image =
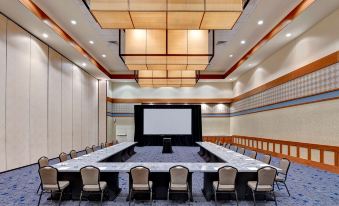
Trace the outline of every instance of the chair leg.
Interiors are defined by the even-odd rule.
[[[274,191],[272,191],[275,203],[276,206],[277,206],[276,196],[275,195]]]
[[[275,182],[277,186],[278,190],[280,190],[280,188],[278,184],[278,182]]]
[[[39,191],[41,187],[41,183],[40,183],[38,188],[36,192],[38,195],[39,193]]]
[[[191,200],[191,194],[190,189],[191,188],[187,187],[188,195],[188,202],[192,201]]]
[[[256,205],[255,193],[252,189],[252,193],[254,205]]]
[[[170,189],[168,187],[167,197],[167,201],[169,201],[169,197]]]
[[[151,205],[153,205],[152,193],[153,193],[151,188],[150,193],[150,197]]]
[[[101,191],[101,204],[100,205],[102,206],[103,198],[103,191]]]
[[[217,194],[216,190],[214,190],[214,194],[215,204],[217,206]]]
[[[40,205],[40,203],[43,192],[42,190],[39,197],[38,206]]]
[[[59,206],[61,205],[61,202],[63,194],[63,190],[61,190],[59,200]]]
[[[81,191],[80,196],[79,202],[79,206],[81,205],[82,197],[83,195],[83,191]]]
[[[289,196],[290,196],[290,193],[288,188],[285,182],[284,181],[284,185],[287,191]]]
[[[129,194],[129,206],[132,200],[132,189],[130,189]]]
[[[238,200],[238,195],[236,190],[235,189],[235,193],[237,204],[237,206],[239,205]]]

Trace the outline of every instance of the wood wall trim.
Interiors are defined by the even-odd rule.
[[[175,98],[168,99],[150,98],[137,98],[131,99],[113,98],[107,97],[107,101],[113,103],[156,103],[154,104],[179,103],[183,104],[186,103],[194,104],[209,103],[230,103],[232,99],[224,98],[204,99],[202,98],[188,98],[190,99],[179,98],[175,99]]]
[[[222,143],[230,143],[237,146],[242,147],[246,149],[256,151],[265,154],[269,154],[276,157],[281,158],[286,158],[292,161],[309,166],[318,168],[339,174],[339,146],[333,146],[316,144],[297,142],[282,140],[278,140],[270,138],[264,138],[244,136],[234,135],[232,136],[204,136],[202,141],[207,141],[215,143],[218,139]],[[324,164],[324,151],[330,151],[334,153],[334,165]],[[310,152],[312,149],[319,150],[320,154],[320,160],[319,162],[311,160],[311,154]],[[300,148],[306,148],[308,152],[307,159],[301,158],[300,153]],[[296,156],[291,156],[290,149],[291,146],[296,147]],[[288,150],[287,154],[283,154],[282,145],[287,145]],[[280,144],[280,148],[279,152],[276,151],[275,144]],[[270,151],[269,144],[273,144],[273,151]],[[267,149],[263,149],[263,145],[264,141],[267,145]],[[241,139],[241,141],[235,141],[235,139]],[[256,140],[256,146],[252,143]],[[258,147],[260,141],[261,147]],[[249,143],[251,140],[252,144]]]
[[[81,48],[80,44],[67,33],[41,9],[31,0],[19,0],[22,4],[38,18],[45,23],[55,32],[63,39],[67,42],[69,42],[73,47],[74,48],[85,57],[101,71],[108,77],[111,78],[111,73],[103,66],[91,55],[82,47]]]
[[[280,85],[295,79],[311,73],[322,69],[333,64],[335,64],[339,62],[339,51],[337,51],[317,60],[311,63],[293,71],[287,74],[269,82],[258,87],[238,96],[233,98],[231,102],[236,102],[246,98],[265,91],[272,88]]]

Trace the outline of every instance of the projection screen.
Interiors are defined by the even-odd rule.
[[[192,135],[192,109],[144,109],[144,123],[143,127],[145,136],[146,135]]]

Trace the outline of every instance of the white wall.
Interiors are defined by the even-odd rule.
[[[85,146],[99,143],[98,135],[99,131],[98,97],[100,91],[98,81],[42,42],[5,17],[0,15],[0,172],[37,162],[40,156],[57,157],[62,150],[67,153],[72,149],[83,150]],[[101,95],[101,101],[105,101],[106,96]],[[100,113],[106,113],[105,106]]]
[[[233,93],[232,88],[232,84],[225,82],[202,82],[198,83],[195,87],[190,87],[174,88],[170,87],[154,88],[140,88],[137,83],[131,82],[109,82],[108,96],[112,98],[127,98],[125,99],[141,98],[185,98],[232,98]]]
[[[273,80],[303,66],[334,52],[339,51],[339,37],[338,33],[339,23],[339,9],[324,19],[300,36],[275,53],[255,68],[242,75],[234,84],[233,92],[235,97],[255,88]]]

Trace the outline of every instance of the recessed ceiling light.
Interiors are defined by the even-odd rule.
[[[88,65],[86,63],[82,63],[83,68],[84,67]]]
[[[233,56],[233,54],[230,54],[229,57],[232,58]]]
[[[48,38],[48,34],[44,33],[41,35],[45,38]]]
[[[287,33],[285,36],[287,37],[291,37],[293,35],[291,33]]]
[[[70,24],[76,25],[78,23],[74,20],[69,21],[72,23]]]
[[[105,58],[106,58],[106,54],[102,54],[102,57]]]
[[[250,67],[253,65],[250,63],[247,65]]]
[[[90,44],[94,44],[94,41],[90,40],[89,42]]]
[[[247,42],[244,40],[243,40],[239,43],[244,44]]]
[[[259,25],[261,25],[265,22],[263,20],[259,20],[257,23]]]
[[[228,80],[233,81],[233,79],[231,78]]]

